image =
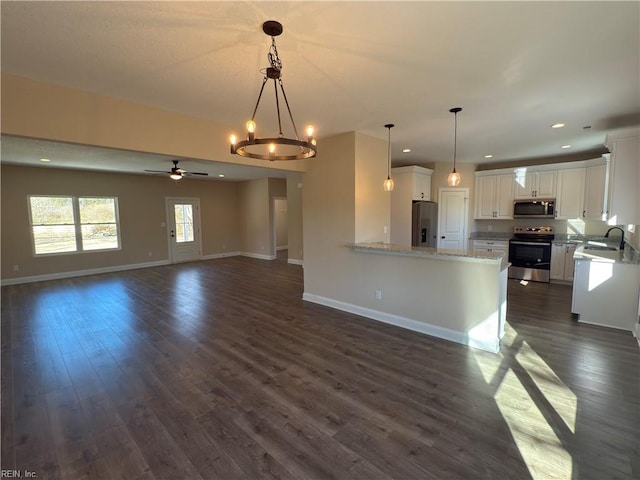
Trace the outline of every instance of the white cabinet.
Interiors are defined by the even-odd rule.
[[[431,196],[431,174],[417,173],[413,173],[412,186],[412,196],[413,200],[422,200],[429,201]]]
[[[607,204],[608,162],[603,163],[586,167],[583,218],[591,220],[606,220]]]
[[[475,251],[498,252],[502,253],[506,256],[508,256],[508,252],[509,244],[508,240],[476,240],[478,239],[472,241],[472,249]]]
[[[608,192],[609,196],[608,207],[608,222],[613,225],[632,224],[640,224],[640,195],[638,186],[640,179],[640,150],[639,133],[636,128],[625,133],[608,135],[605,142],[611,153]]]
[[[577,219],[583,217],[586,168],[581,167],[577,168],[563,169],[558,171],[557,176],[556,218],[561,219]]]
[[[475,202],[475,219],[513,219],[513,175],[509,174],[481,175],[477,174],[476,179]]]
[[[571,282],[574,280],[575,262],[573,258],[577,244],[569,242],[567,243],[553,243],[552,247],[550,273],[550,279],[553,280],[565,282]]]
[[[578,314],[580,322],[616,328],[632,332],[636,331],[638,319],[638,310],[640,286],[640,269],[637,264],[614,262],[608,260],[600,261],[584,259],[577,259],[575,277],[573,285],[572,312]]]
[[[555,170],[551,171],[530,171],[526,168],[515,168],[515,187],[514,198],[518,199],[539,198],[555,198],[556,194],[556,183],[557,173]]]

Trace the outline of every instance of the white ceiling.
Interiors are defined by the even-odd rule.
[[[354,130],[386,139],[385,123],[396,123],[392,133],[392,157],[395,165],[451,161],[453,148],[453,116],[448,109],[459,106],[464,109],[458,116],[458,161],[469,163],[497,162],[600,151],[607,132],[640,124],[640,2],[210,2],[1,2],[1,71],[221,122],[238,131],[252,112],[271,40],[260,30],[264,20],[275,19],[283,23],[285,33],[276,40],[284,66],[283,79],[298,128],[312,122],[317,128],[321,153],[323,136]],[[96,150],[88,163],[86,147],[59,146],[60,151],[68,153],[65,166],[133,170],[169,168],[173,158]],[[2,143],[2,162],[20,162],[35,156],[28,150],[44,144],[5,137]],[[273,119],[272,95],[263,98],[257,119],[261,127]],[[217,174],[220,164],[193,160],[185,168]],[[268,169],[239,168],[238,177],[263,176]],[[566,122],[566,128],[550,129],[555,122]],[[233,178],[233,165],[226,164],[228,178]],[[560,150],[567,143],[573,148]]]

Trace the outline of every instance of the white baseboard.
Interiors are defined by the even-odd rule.
[[[470,338],[468,334],[404,317],[371,309],[325,297],[312,294],[305,292],[303,295],[303,300],[319,304],[357,315],[406,329],[469,346],[494,353],[498,352],[499,348],[499,339],[494,339],[482,340]]]
[[[284,250],[288,250],[288,245],[286,246],[277,246],[276,249],[278,251]]]
[[[225,252],[223,253],[222,253],[206,255],[201,256],[201,260],[207,260],[223,258],[235,256],[237,256],[241,254],[238,252]]]
[[[239,255],[242,256],[259,259],[266,260],[274,260],[278,258],[274,255],[259,254],[250,252],[238,252]]]
[[[289,258],[287,261],[290,264],[298,265],[303,266],[303,260]]]
[[[129,270],[161,266],[170,264],[169,260],[161,260],[163,261],[148,262],[136,264],[121,265],[82,270],[76,271],[60,272],[49,274],[13,278],[9,279],[1,279],[0,284],[2,286],[53,280],[83,276]]]

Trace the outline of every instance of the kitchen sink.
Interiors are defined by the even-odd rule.
[[[584,250],[588,250],[607,251],[616,251],[619,249],[615,247],[614,247],[595,245],[586,245],[585,247],[584,245]]]

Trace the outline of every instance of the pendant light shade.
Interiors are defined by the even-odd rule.
[[[453,164],[453,168],[452,172],[448,175],[448,186],[459,186],[461,180],[461,176],[456,170],[457,141],[457,114],[463,109],[460,107],[456,107],[449,110],[452,113],[454,113],[454,143]]]
[[[391,128],[393,128],[395,124],[386,124],[385,126],[388,130],[388,169],[388,175],[386,179],[383,184],[384,191],[388,192],[392,191],[394,187],[394,183],[390,175],[391,160],[390,149],[390,134]]]

